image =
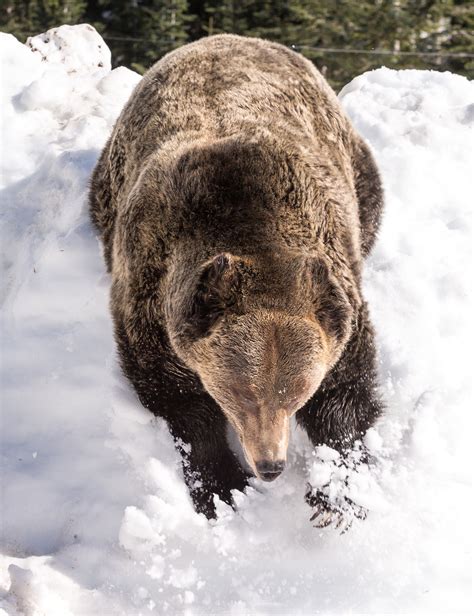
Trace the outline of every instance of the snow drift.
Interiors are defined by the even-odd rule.
[[[324,477],[334,464],[328,451],[313,452],[301,432],[294,430],[288,471],[271,485],[255,481],[245,495],[237,494],[238,512],[220,503],[218,520],[210,523],[194,512],[180,472],[180,462],[165,424],[142,409],[117,366],[107,302],[109,280],[105,272],[97,239],[88,221],[86,198],[88,177],[118,113],[140,77],[123,67],[110,71],[110,54],[104,42],[90,26],[63,26],[22,44],[10,35],[0,34],[2,66],[2,228],[2,501],[0,593],[5,613],[39,615],[148,614],[281,614],[469,612],[470,581],[471,459],[470,286],[474,100],[474,86],[464,78],[448,73],[380,69],[355,78],[339,95],[353,122],[372,147],[384,177],[387,201],[383,229],[365,271],[365,290],[378,333],[381,384],[388,412],[365,440],[380,462],[376,478],[361,475],[355,488],[358,501],[370,508],[369,517],[342,536],[332,529],[316,530],[309,522],[310,511],[303,499],[306,480]]]

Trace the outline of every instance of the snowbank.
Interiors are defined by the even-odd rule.
[[[388,412],[366,440],[381,462],[377,484],[361,475],[356,496],[371,508],[370,516],[342,536],[330,529],[321,532],[311,526],[303,495],[307,478],[323,478],[334,462],[326,449],[314,455],[302,434],[294,431],[289,470],[273,484],[254,483],[246,495],[238,495],[238,513],[221,504],[219,520],[212,524],[194,513],[181,476],[179,461],[165,425],[143,410],[117,368],[107,303],[109,281],[104,271],[99,245],[86,217],[87,178],[116,117],[140,76],[126,69],[109,70],[107,49],[96,33],[84,27],[62,27],[29,40],[29,48],[8,35],[0,35],[0,51],[3,63],[2,114],[3,125],[2,196],[3,363],[2,436],[3,476],[0,593],[7,614],[89,615],[114,614],[257,614],[467,612],[470,583],[470,546],[466,534],[472,514],[470,484],[470,358],[466,342],[470,333],[469,279],[473,157],[474,88],[466,79],[448,73],[378,70],[358,77],[341,92],[341,101],[373,149],[386,181],[387,209],[380,239],[365,271],[365,287],[379,335],[382,385]]]
[[[45,33],[27,39],[26,45],[36,54],[40,54],[42,61],[54,64],[60,64],[64,66],[68,73],[79,72],[89,73],[98,68],[104,68],[109,71],[111,70],[111,54],[109,49],[102,38],[93,27],[87,24],[73,26],[65,25],[50,30]]]

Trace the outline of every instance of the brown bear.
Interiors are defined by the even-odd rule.
[[[315,445],[326,444],[345,453],[365,433],[382,411],[377,391],[373,331],[361,292],[361,265],[374,243],[383,205],[381,181],[371,153],[348,120],[331,88],[309,60],[277,43],[231,35],[204,38],[166,55],[146,73],[124,108],[93,172],[90,193],[90,215],[101,236],[107,266],[112,276],[111,307],[122,367],[145,407],[166,420],[183,458],[184,475],[197,510],[215,516],[213,494],[232,504],[231,489],[244,490],[249,476],[229,447],[225,432],[229,421],[238,435],[247,461],[254,474],[267,482],[276,478],[285,466],[292,414]]]

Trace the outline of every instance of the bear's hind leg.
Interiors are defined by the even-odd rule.
[[[374,244],[380,226],[384,202],[383,189],[379,171],[368,145],[358,136],[354,138],[352,153],[352,163],[354,175],[354,179],[358,203],[361,232],[362,254],[364,258],[370,253]]]

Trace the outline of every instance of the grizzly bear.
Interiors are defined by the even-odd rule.
[[[315,446],[325,444],[346,453],[380,415],[373,330],[361,291],[362,263],[374,244],[383,206],[382,184],[370,150],[351,125],[329,85],[310,61],[281,45],[263,40],[220,34],[203,39],[167,54],[146,73],[121,113],[93,173],[90,191],[90,214],[103,242],[105,260],[112,279],[111,309],[122,368],[145,407],[166,421],[183,458],[184,475],[197,511],[215,517],[214,494],[232,505],[232,489],[243,490],[251,474],[230,449],[226,435],[228,421],[235,430],[252,473],[264,481],[273,481],[285,467],[292,414]]]

